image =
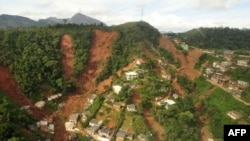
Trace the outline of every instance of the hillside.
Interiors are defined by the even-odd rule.
[[[6,101],[0,104],[0,110],[5,111],[10,103],[17,103],[19,107],[29,106],[27,113],[14,122],[18,124],[18,120],[27,119],[17,129],[24,132],[13,132],[13,134],[4,134],[8,131],[12,131],[14,127],[12,123],[16,118],[12,116],[10,120],[5,117],[21,110],[14,106],[7,115],[0,111],[1,119],[5,124],[0,124],[1,129],[7,129],[0,132],[1,140],[7,140],[15,137],[22,138],[32,135],[36,136],[32,140],[44,140],[48,138],[56,141],[67,140],[72,131],[77,131],[76,137],[85,141],[86,136],[96,139],[100,138],[118,139],[120,134],[126,134],[126,139],[137,140],[141,138],[146,138],[151,141],[174,140],[199,140],[206,141],[210,138],[221,139],[224,124],[241,123],[250,123],[247,112],[248,106],[236,99],[217,85],[212,84],[201,75],[206,71],[202,71],[210,61],[208,55],[203,53],[203,49],[197,48],[182,49],[167,36],[163,35],[148,23],[140,21],[141,22],[131,22],[116,26],[107,27],[99,25],[60,25],[43,27],[0,30],[0,101]],[[239,108],[243,116],[240,120],[233,121],[225,113]],[[228,72],[235,79],[242,79],[243,73],[249,71],[240,67]],[[49,125],[37,127],[34,132],[28,125],[35,125],[41,120],[47,121]],[[103,121],[93,133],[92,120]],[[39,109],[35,106],[37,101],[45,101],[45,106]],[[111,134],[103,136],[102,130],[108,130]],[[61,97],[50,100],[51,96],[58,96],[60,93]],[[201,68],[196,68],[197,62]],[[76,119],[76,123],[71,121]]]
[[[250,30],[248,29],[242,29],[224,28],[197,28],[199,29],[195,29],[185,32],[186,33],[171,34],[169,35],[178,38],[190,45],[208,49],[210,48],[215,49],[228,49],[232,50],[243,49],[248,49],[250,48],[250,44],[248,40],[250,37]]]

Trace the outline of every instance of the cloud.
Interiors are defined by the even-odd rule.
[[[195,0],[194,4],[194,8],[199,9],[207,8],[216,9],[224,9],[232,7],[239,3],[239,0],[215,0],[217,1],[213,0]]]

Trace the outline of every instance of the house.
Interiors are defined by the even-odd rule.
[[[132,112],[136,112],[137,111],[134,104],[129,104],[131,105],[127,105],[127,111]]]
[[[35,107],[40,108],[40,109],[44,107],[45,103],[45,101],[39,101],[35,103]]]
[[[125,107],[125,104],[121,102],[114,102],[113,105],[113,107],[119,109],[123,107],[124,105]]]
[[[114,95],[108,95],[106,99],[107,103],[108,102],[114,103],[115,102],[115,98]]]
[[[223,78],[223,74],[221,73],[216,73],[212,75],[211,80],[217,83],[219,80]]]
[[[83,123],[84,122],[88,119],[87,118],[91,116],[91,112],[89,111],[84,111],[82,114],[81,118]]]
[[[113,132],[113,130],[105,126],[103,126],[98,132],[99,135],[103,137],[110,138]]]
[[[39,126],[42,131],[47,132],[48,132],[48,122],[46,120],[42,120],[39,122]]]
[[[48,127],[48,132],[52,134],[54,134],[54,124],[49,124]]]
[[[83,111],[84,111],[88,109],[89,109],[89,108],[91,105],[91,103],[87,102],[84,104]]]
[[[116,141],[124,141],[127,135],[127,132],[121,129],[119,129],[116,135]]]
[[[238,87],[245,89],[243,88],[245,88],[249,87],[249,83],[244,81],[239,80],[237,81]]]
[[[93,119],[89,122],[89,126],[96,126],[100,127],[102,124],[103,123],[102,120]]]
[[[138,76],[139,76],[137,72],[133,71],[129,71],[131,72],[125,72],[126,78],[128,80],[130,80],[138,78]]]
[[[148,141],[148,136],[144,134],[142,134],[138,135],[138,137],[139,141]]]
[[[96,134],[100,127],[101,126],[97,126],[95,125],[93,126],[87,127],[86,130],[88,134],[95,135]]]
[[[176,102],[172,100],[168,99],[164,100],[164,102],[168,105],[174,105]]]
[[[178,97],[178,94],[174,93],[173,96],[174,99],[178,99],[179,95]]]
[[[65,127],[66,131],[74,131],[74,128],[77,126],[72,122],[65,122]]]
[[[113,85],[112,88],[114,92],[114,93],[119,94],[122,88],[122,86],[118,85]]]
[[[87,100],[88,102],[92,104],[93,104],[94,101],[97,96],[98,95],[94,94],[89,98]]]
[[[77,124],[78,118],[79,118],[79,114],[77,113],[73,114],[71,114],[69,118],[69,122],[74,122],[72,123]]]
[[[48,101],[51,101],[58,98],[62,96],[62,95],[63,94],[59,93],[54,95],[48,97],[48,99],[47,97]]]
[[[25,111],[30,114],[32,113],[32,112],[29,105],[24,105],[26,106],[22,106],[20,109]]]
[[[237,111],[229,111],[227,114],[228,116],[235,120],[241,118],[243,116]]]
[[[222,72],[224,72],[230,69],[230,68],[232,64],[233,63],[228,61],[224,61],[220,63],[220,67],[219,67]]]
[[[238,66],[243,66],[247,67],[249,65],[250,61],[248,60],[238,60],[237,63]]]

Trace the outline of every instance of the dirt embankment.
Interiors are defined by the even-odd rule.
[[[0,89],[2,89],[7,95],[9,97],[17,103],[17,104],[21,106],[19,107],[27,105],[31,106],[30,109],[32,113],[32,114],[36,119],[40,119],[44,117],[45,113],[43,112],[39,109],[33,106],[33,105],[32,101],[23,94],[22,93],[20,88],[18,84],[14,78],[15,77],[11,74],[10,70],[2,66],[0,66]]]
[[[74,56],[74,52],[72,40],[71,36],[68,34],[64,34],[61,39],[61,43],[60,44],[63,51],[62,61],[63,67],[63,72],[66,78],[66,79],[70,79],[71,75],[72,77],[73,71],[73,66]]]
[[[101,72],[103,68],[106,65],[107,59],[110,55],[111,57],[112,50],[111,46],[115,40],[117,38],[118,34],[117,32],[107,32],[99,30],[94,30],[93,36],[92,43],[89,53],[89,56],[86,69],[84,73],[82,75],[80,79],[80,84],[83,85],[84,89],[88,91],[90,91],[95,90],[96,87],[95,82],[97,75]],[[109,81],[105,83],[102,83],[103,86],[108,85],[112,81]]]

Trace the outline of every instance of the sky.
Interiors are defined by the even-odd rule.
[[[65,18],[69,18],[78,12],[99,20],[105,23],[109,26],[116,25],[132,21],[138,21],[142,20],[147,22],[162,32],[184,32],[194,28],[205,27],[220,27],[243,28],[250,28],[250,0],[0,0],[0,14],[20,15],[36,20],[50,17]]]

